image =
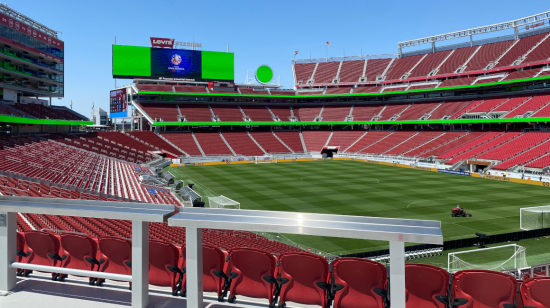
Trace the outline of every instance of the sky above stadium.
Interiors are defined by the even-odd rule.
[[[10,7],[61,33],[58,37],[65,41],[65,99],[53,100],[53,104],[69,106],[73,101],[73,110],[90,117],[92,104],[108,111],[109,91],[116,86],[112,77],[111,50],[116,38],[117,45],[150,46],[150,37],[174,38],[178,41],[202,43],[202,50],[226,51],[228,44],[230,51],[235,53],[235,81],[243,84],[248,70],[252,71],[260,65],[267,64],[280,76],[280,83],[286,88],[293,87],[291,62],[297,50],[296,59],[397,53],[397,42],[512,20],[549,10],[548,0],[534,0],[518,5],[518,1],[502,0],[488,0],[372,1],[265,1],[236,0],[232,1],[190,1],[172,0],[154,1],[98,0],[90,2],[64,0],[60,1],[24,0],[7,3]],[[479,36],[474,39],[511,34],[510,30],[487,36]],[[119,80],[116,85],[131,84],[131,80]],[[448,44],[458,43],[462,40],[451,40]],[[327,47],[328,40],[332,45]]]

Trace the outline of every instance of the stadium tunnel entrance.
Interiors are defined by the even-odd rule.
[[[466,162],[469,168],[469,172],[480,172],[484,169],[491,165],[491,162],[487,161],[481,161],[471,160],[467,160],[467,162]]]
[[[333,154],[337,154],[340,147],[338,146],[324,146],[321,152],[324,158],[331,158],[335,155]]]

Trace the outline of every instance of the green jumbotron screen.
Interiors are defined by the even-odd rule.
[[[203,81],[234,81],[234,54],[223,52],[201,51],[178,49],[167,49],[144,47],[117,45],[113,45],[112,64],[113,74],[113,78],[146,78],[157,79],[164,78],[191,79]]]

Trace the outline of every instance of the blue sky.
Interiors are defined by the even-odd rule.
[[[548,0],[533,0],[526,2],[503,0],[387,1],[244,1],[183,1],[179,0],[147,1],[140,0],[128,1],[124,0],[68,1],[18,0],[7,4],[12,8],[61,33],[59,38],[65,41],[65,99],[53,100],[54,104],[70,106],[71,99],[75,110],[89,117],[93,101],[95,106],[108,110],[108,93],[114,86],[111,71],[111,46],[117,36],[117,44],[141,46],[150,46],[149,36],[174,38],[178,41],[194,41],[203,43],[203,50],[226,51],[228,44],[235,55],[235,82],[244,83],[247,70],[254,70],[258,65],[267,64],[280,73],[282,86],[293,87],[291,63],[295,50],[299,51],[297,58],[325,57],[325,47],[327,40],[333,42],[328,51],[328,56],[347,56],[365,54],[396,53],[397,42],[516,19],[549,10]],[[129,84],[132,80],[118,80],[117,85]]]

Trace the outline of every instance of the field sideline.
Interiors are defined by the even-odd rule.
[[[550,204],[550,189],[543,187],[431,172],[351,161],[318,161],[253,165],[255,164],[185,167],[172,167],[166,168],[178,178],[197,183],[197,190],[204,195],[224,195],[241,203],[241,208],[247,209],[289,211],[351,215],[441,220],[445,240],[473,237],[476,232],[495,234],[519,231],[519,208]],[[387,242],[309,236],[287,235],[295,242],[333,254],[346,254],[387,248]],[[452,218],[449,211],[458,204],[472,214],[472,218]]]

